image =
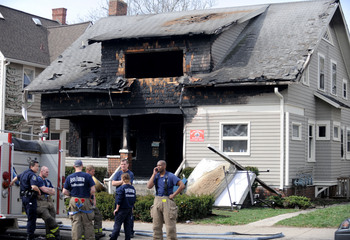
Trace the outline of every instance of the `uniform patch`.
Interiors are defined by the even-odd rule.
[[[34,181],[38,180],[37,179],[36,175],[33,175],[32,180]]]

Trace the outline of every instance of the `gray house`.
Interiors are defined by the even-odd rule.
[[[311,1],[261,5],[135,16],[111,16],[100,20],[84,34],[30,84],[26,89],[29,94],[40,93],[42,97],[41,110],[45,118],[70,119],[70,155],[75,156],[103,157],[124,154],[132,160],[132,168],[136,176],[148,176],[158,159],[167,159],[169,171],[175,171],[181,163],[193,167],[203,158],[222,159],[207,148],[208,143],[224,152],[242,165],[258,167],[261,180],[288,195],[297,192],[308,196],[335,195],[339,178],[348,183],[350,175],[350,111],[349,92],[350,48],[348,31],[339,1],[317,0]]]
[[[44,123],[40,109],[40,95],[33,94],[27,95],[27,102],[25,106],[27,110],[26,114],[22,114],[22,90],[37,76],[55,59],[81,35],[89,26],[90,22],[71,25],[67,25],[65,21],[66,17],[66,9],[60,8],[52,10],[53,19],[48,19],[1,5],[0,6],[0,101],[0,129],[14,132],[18,132],[20,137],[27,139],[32,139],[34,134],[40,133],[40,128]],[[51,137],[55,139],[61,139],[63,144],[64,149],[66,145],[66,133],[68,132],[69,124],[68,120],[55,119],[51,119],[52,125]],[[26,115],[27,120],[25,120],[23,115]]]

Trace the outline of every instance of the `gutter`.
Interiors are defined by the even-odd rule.
[[[283,95],[279,92],[277,87],[275,87],[274,90],[274,92],[279,99],[280,97],[280,187],[278,187],[282,190],[283,190],[284,178],[284,99]]]

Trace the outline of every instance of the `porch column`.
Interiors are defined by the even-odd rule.
[[[120,156],[120,160],[127,159],[129,163],[129,169],[132,170],[132,153],[133,153],[129,148],[129,117],[127,116],[123,116],[123,148],[119,150]]]

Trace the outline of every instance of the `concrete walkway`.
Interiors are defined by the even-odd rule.
[[[305,210],[303,211],[285,214],[262,220],[244,225],[235,226],[223,225],[208,225],[189,223],[181,223],[177,224],[178,239],[184,238],[189,239],[214,239],[214,237],[219,237],[215,239],[265,239],[260,237],[267,237],[262,235],[229,235],[226,233],[231,233],[233,232],[243,234],[276,234],[281,233],[285,236],[278,239],[313,240],[327,240],[334,239],[334,234],[337,228],[302,228],[290,227],[274,226],[278,221],[305,213],[315,210]],[[134,239],[153,239],[150,237],[139,235],[144,233],[152,234],[152,224],[140,222],[136,221],[135,226],[136,234]],[[112,221],[104,221],[102,226],[106,229],[112,229],[114,222]],[[65,218],[66,219],[60,219],[64,225],[71,225],[70,220]],[[100,240],[107,240],[110,233],[111,232],[105,231],[106,236]],[[216,234],[214,235],[189,235],[190,233],[199,234]],[[122,232],[119,239],[124,239],[124,235]],[[182,233],[186,233],[186,235],[180,234]],[[163,229],[165,232],[165,227]]]

